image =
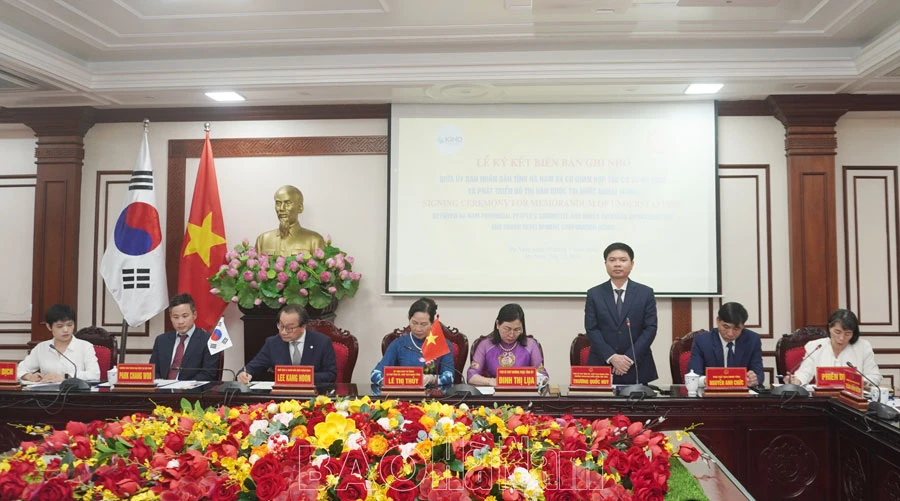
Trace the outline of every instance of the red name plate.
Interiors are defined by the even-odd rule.
[[[845,376],[847,372],[847,368],[841,367],[816,367],[816,389],[843,389],[845,384]]]
[[[154,381],[154,364],[121,363],[117,365],[118,376],[117,374],[117,385],[153,385]]]
[[[844,391],[852,394],[861,398],[863,395],[863,380],[862,375],[851,369],[846,369],[845,372],[844,387]]]
[[[280,387],[314,387],[314,366],[275,365],[274,384]]]
[[[424,386],[424,373],[422,367],[390,366],[384,367],[384,380],[382,386],[387,388],[396,387],[420,387]]]
[[[710,367],[706,369],[706,388],[714,390],[734,389],[741,388],[746,388],[747,384],[747,368],[712,368]]]
[[[536,368],[532,367],[498,367],[496,376],[498,388],[535,388],[537,385],[537,376]]]
[[[0,363],[0,383],[16,383],[17,379],[16,378],[17,362],[12,362],[4,361]]]
[[[600,387],[607,388],[611,388],[612,384],[612,375],[610,366],[571,366],[570,386]]]

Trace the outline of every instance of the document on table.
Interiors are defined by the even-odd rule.
[[[272,390],[274,383],[274,381],[251,381],[249,388],[252,390]]]
[[[196,388],[205,384],[207,381],[186,380],[183,381],[175,380],[157,379],[154,382],[158,388],[165,389],[189,389]]]
[[[495,392],[495,388],[491,386],[476,386],[476,387],[482,395],[493,395]]]

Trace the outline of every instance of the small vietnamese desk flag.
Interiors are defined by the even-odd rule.
[[[202,152],[180,259],[178,287],[178,293],[189,293],[194,299],[197,314],[196,325],[208,331],[214,327],[228,304],[210,292],[209,278],[214,275],[225,262],[225,256],[227,249],[224,224],[208,129]]]
[[[438,358],[450,352],[450,350],[443,332],[443,329],[439,320],[439,316],[436,316],[430,331],[425,340],[422,351],[425,361],[429,362]]]

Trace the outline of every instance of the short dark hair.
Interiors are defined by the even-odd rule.
[[[626,252],[631,260],[635,259],[634,258],[634,252],[632,248],[628,245],[624,243],[620,242],[616,242],[607,246],[603,253],[604,261],[606,260],[609,254],[613,251],[618,250],[622,250]]]
[[[70,306],[63,304],[54,304],[48,308],[45,313],[45,321],[48,326],[51,326],[57,322],[62,321],[75,321],[75,312]]]
[[[748,318],[748,313],[744,307],[740,303],[734,302],[729,302],[722,305],[718,311],[717,315],[720,320],[724,322],[736,325],[744,325]]]
[[[421,312],[427,313],[431,322],[434,322],[437,312],[437,303],[433,300],[426,297],[422,297],[413,303],[410,307],[408,313],[408,318],[411,318],[415,314]]]
[[[195,303],[191,295],[187,293],[181,293],[170,298],[169,307],[170,309],[183,304],[188,304],[192,312],[196,310]]]
[[[280,322],[282,314],[297,314],[299,321],[299,326],[307,325],[310,319],[309,314],[304,307],[294,304],[285,304],[279,311],[276,318]]]
[[[524,347],[527,343],[527,333],[525,323],[524,311],[520,305],[515,303],[511,303],[505,305],[499,310],[493,330],[490,335],[492,344],[498,344],[502,341],[499,332],[498,325],[504,323],[519,320],[522,325],[522,333],[517,340],[518,344]]]
[[[851,311],[847,309],[838,309],[833,312],[830,317],[827,324],[829,331],[835,324],[840,324],[843,329],[852,330],[853,334],[849,344],[855,344],[860,336],[859,325],[857,316]]]

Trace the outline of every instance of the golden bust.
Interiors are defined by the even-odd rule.
[[[325,247],[325,240],[319,233],[301,227],[298,221],[299,214],[303,212],[303,194],[297,187],[286,185],[279,188],[275,193],[274,197],[276,214],[279,220],[279,227],[261,234],[257,237],[255,246],[258,252],[269,255],[278,255],[285,256],[297,254],[311,255],[315,249]]]

